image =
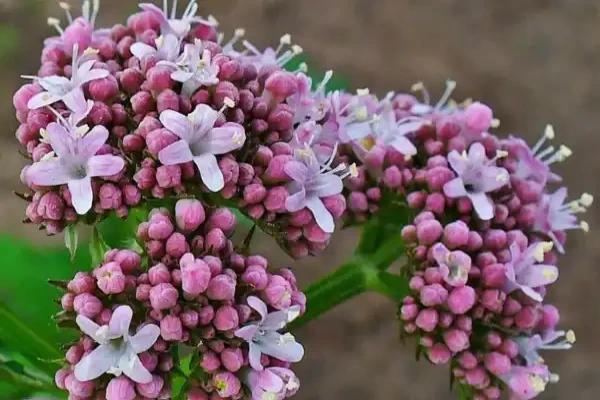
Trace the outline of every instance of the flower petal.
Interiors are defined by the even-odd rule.
[[[81,155],[88,159],[95,155],[98,151],[106,142],[109,136],[108,130],[104,126],[98,125],[93,128],[81,139],[80,144],[80,148],[79,150]]]
[[[58,157],[63,157],[67,156],[73,152],[72,147],[73,145],[73,141],[72,137],[63,125],[53,122],[47,125],[46,131],[48,133],[50,145]]]
[[[94,80],[99,79],[105,78],[110,75],[109,71],[105,69],[95,68],[97,69],[90,69],[97,60],[90,60],[82,65],[77,72],[77,84],[80,85]]]
[[[53,75],[55,76],[50,76],[41,78],[37,81],[44,90],[56,94],[65,93],[70,84],[70,79],[63,76]]]
[[[289,314],[288,310],[284,310],[280,311],[269,313],[261,324],[261,328],[267,330],[279,330],[285,327],[289,320]]]
[[[475,210],[481,220],[489,220],[493,218],[494,214],[494,207],[492,202],[490,198],[484,193],[468,193],[467,195],[471,201]]]
[[[137,383],[145,384],[150,383],[153,379],[152,374],[144,367],[136,353],[134,351],[132,347],[128,347],[124,354],[122,354],[119,360],[119,367],[127,377]]]
[[[87,108],[87,103],[83,91],[80,86],[68,92],[61,99],[70,111],[78,111]]]
[[[249,342],[249,352],[248,356],[249,362],[251,366],[254,370],[261,371],[265,368],[261,365],[261,346],[253,342]]]
[[[244,127],[236,123],[227,123],[220,127],[211,129],[206,136],[203,137],[202,142],[202,147],[205,151],[215,155],[224,154],[238,149],[242,147],[246,139]]]
[[[53,94],[49,92],[42,92],[37,94],[30,99],[27,104],[28,108],[31,110],[43,107],[54,103],[61,100],[62,96],[57,94]]]
[[[483,164],[486,160],[486,155],[484,146],[481,143],[477,142],[473,144],[472,144],[468,151],[468,157],[469,163],[478,164]]]
[[[286,198],[285,205],[287,211],[292,212],[298,211],[306,207],[306,192],[303,186],[295,185],[291,185],[289,186],[298,186],[300,189]]]
[[[41,186],[53,186],[65,184],[71,179],[68,168],[58,159],[52,159],[50,160],[40,161],[33,164],[26,172],[28,182]]]
[[[78,315],[76,319],[76,323],[82,332],[98,342],[96,338],[96,333],[100,327],[100,326],[90,319],[82,315]]]
[[[224,188],[224,179],[221,171],[219,168],[216,157],[211,154],[204,154],[194,157],[193,159],[199,170],[203,182],[210,191],[217,192]]]
[[[152,347],[157,340],[160,334],[160,329],[157,325],[149,324],[144,326],[134,335],[129,338],[129,342],[134,352],[138,354],[148,350]]]
[[[190,119],[182,114],[172,110],[165,110],[160,114],[159,118],[164,127],[188,143],[191,143],[194,135],[193,125]]]
[[[125,165],[124,161],[121,157],[117,156],[109,155],[100,155],[94,156],[88,161],[88,175],[91,177],[107,177],[112,176],[118,174],[122,170]]]
[[[490,166],[483,168],[482,172],[482,176],[478,185],[479,189],[483,192],[489,192],[494,191],[506,185],[509,181],[509,175],[507,171],[503,168]]]
[[[91,183],[91,176],[86,177],[81,179],[69,180],[67,183],[69,189],[71,193],[71,195],[73,206],[79,215],[83,215],[87,213],[92,207],[93,197],[93,193]]]
[[[535,288],[548,285],[554,283],[557,279],[559,275],[558,269],[556,266],[543,264],[536,264],[525,269],[519,274],[518,279],[520,284]]]
[[[74,368],[74,374],[76,379],[82,382],[90,381],[99,377],[105,373],[110,369],[118,365],[119,359],[121,355],[121,351],[116,347],[110,344],[104,344],[99,346],[91,353],[83,357],[83,358]]]
[[[463,197],[467,195],[467,192],[464,186],[463,180],[460,178],[456,178],[444,184],[443,190],[445,195],[451,198]]]
[[[109,323],[109,327],[111,336],[128,338],[129,333],[129,329],[133,315],[133,310],[128,306],[118,306],[114,311],[112,315]]]
[[[268,369],[265,369],[261,374],[260,372],[258,383],[261,388],[266,391],[272,393],[277,393],[281,392],[284,387],[284,383],[282,379],[276,374],[272,372]]]
[[[467,166],[467,161],[458,151],[454,150],[449,153],[447,157],[449,163],[452,168],[458,175],[462,175],[465,171]]]
[[[361,122],[348,124],[346,128],[347,133],[348,137],[352,140],[357,140],[369,135],[372,131],[371,122],[367,121],[368,122]]]
[[[267,316],[268,312],[267,305],[259,298],[255,296],[249,296],[247,299],[247,304],[256,311],[258,312],[261,317],[261,321],[264,321]]]
[[[450,254],[450,250],[445,247],[442,243],[436,243],[432,248],[432,254],[437,263],[441,265],[442,264],[446,264],[448,261],[448,257]]]
[[[407,138],[402,136],[398,136],[393,139],[390,144],[394,149],[403,154],[407,156],[411,156],[417,153],[417,150],[413,143]]]
[[[194,74],[193,73],[180,70],[176,70],[171,73],[171,79],[177,82],[185,83],[186,82],[193,78]]]
[[[192,113],[188,115],[188,117],[192,123],[193,129],[201,135],[203,135],[207,133],[213,128],[215,123],[219,116],[219,113],[206,104],[199,104]]]
[[[303,184],[307,179],[308,174],[308,170],[307,166],[303,163],[298,161],[293,160],[288,162],[284,165],[284,172],[293,180],[299,183]]]
[[[145,56],[151,54],[157,53],[157,49],[147,44],[139,42],[137,42],[132,45],[130,49],[132,54],[139,59],[141,59]]]
[[[343,189],[343,184],[342,180],[339,176],[332,174],[322,174],[324,175],[319,175],[308,185],[306,185],[306,190],[312,194],[320,198],[331,196],[341,193]]]
[[[165,165],[175,165],[185,163],[193,160],[193,155],[191,151],[188,143],[184,140],[180,140],[176,142],[171,144],[160,151],[158,156],[161,163]]]
[[[235,336],[240,338],[250,343],[259,329],[257,325],[256,324],[252,324],[243,327],[235,331],[234,334]]]
[[[328,233],[332,233],[335,229],[335,223],[332,215],[326,208],[322,200],[315,196],[311,196],[306,199],[306,207],[310,209],[314,217],[317,224],[324,232]]]
[[[304,349],[302,345],[295,341],[295,339],[289,334],[282,335],[272,331],[268,336],[268,340],[261,341],[259,345],[262,353],[269,355],[283,361],[294,362],[298,362],[304,357]]]

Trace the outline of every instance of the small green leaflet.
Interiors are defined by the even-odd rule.
[[[75,257],[77,251],[78,243],[78,233],[76,225],[69,225],[65,230],[64,235],[65,247],[69,250],[70,256],[70,260],[73,261]]]
[[[101,265],[103,261],[105,253],[111,249],[106,243],[102,237],[97,227],[98,226],[94,226],[92,236],[89,247],[89,249],[92,261],[92,267],[95,267]]]

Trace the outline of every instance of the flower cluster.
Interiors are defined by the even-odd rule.
[[[70,24],[64,31],[54,17],[48,21],[61,35],[45,41],[39,75],[24,77],[34,80],[17,91],[13,101],[21,124],[16,136],[33,162],[23,170],[22,179],[34,193],[28,196],[27,221],[44,225],[50,235],[79,220],[90,223],[99,220],[112,210],[123,216],[143,199],[209,194],[213,203],[227,202],[239,208],[277,238],[290,254],[298,257],[323,250],[345,209],[342,179],[358,174],[354,166],[336,162],[338,131],[351,134],[362,113],[347,115],[348,103],[355,102],[342,96],[326,96],[324,92],[331,73],[313,90],[311,80],[302,71],[288,72],[282,68],[303,49],[291,43],[290,35],[283,36],[278,47],[261,52],[247,41],[238,44],[245,31],[237,29],[232,40],[225,43],[214,19],[196,17],[197,1],[190,1],[182,17],[178,19],[176,2],[170,12],[166,3],[162,9],[150,4],[141,4],[142,11],[130,17],[127,24],[99,30],[94,28],[99,2],[84,2],[83,16],[73,20],[69,6],[62,2]]]
[[[470,391],[475,399],[498,399],[506,386],[516,399],[531,399],[543,391],[547,383],[556,381],[558,377],[550,372],[537,352],[546,349],[569,349],[575,339],[574,333],[557,330],[558,312],[554,306],[543,303],[547,288],[558,279],[557,256],[564,251],[567,229],[589,229],[584,221],[579,222],[576,215],[591,205],[593,197],[585,193],[580,199],[565,204],[567,193],[564,187],[552,192],[549,184],[560,182],[560,177],[550,171],[550,165],[569,157],[570,151],[566,146],[542,148],[547,140],[555,138],[553,129],[548,125],[542,139],[531,148],[519,138],[499,139],[490,131],[497,123],[490,108],[481,103],[456,104],[447,101],[454,84],[450,81],[448,91],[437,105],[430,106],[427,93],[423,102],[408,94],[391,94],[380,101],[364,92],[364,120],[370,121],[368,129],[356,128],[349,136],[359,135],[344,145],[342,158],[346,162],[359,162],[359,176],[346,180],[346,193],[350,219],[360,222],[379,209],[384,193],[405,197],[408,206],[416,212],[412,223],[403,228],[402,236],[408,246],[410,257],[404,272],[410,280],[411,294],[404,298],[399,313],[404,334],[418,338],[419,351],[435,364],[451,364],[454,379]],[[343,115],[356,114],[356,109]],[[424,90],[420,84],[415,89]]]
[[[82,338],[69,349],[66,356],[69,366],[57,372],[56,381],[59,387],[68,390],[73,399],[95,398],[98,393],[110,400],[133,400],[137,395],[146,398],[170,398],[170,376],[178,346],[185,345],[193,350],[197,364],[190,379],[189,398],[204,399],[212,394],[221,398],[283,398],[293,395],[299,387],[299,381],[290,369],[291,363],[302,360],[304,349],[290,333],[281,333],[285,326],[305,311],[305,296],[298,290],[294,274],[287,268],[270,273],[265,257],[254,255],[246,256],[237,253],[228,245],[222,229],[231,234],[235,221],[222,209],[205,209],[198,200],[181,200],[176,204],[174,217],[164,209],[153,209],[149,221],[141,224],[139,230],[150,256],[149,264],[142,268],[140,255],[130,250],[111,250],[106,253],[103,263],[90,274],[81,272],[65,285],[67,292],[61,300],[63,311],[57,318],[61,324],[75,321],[82,333]]]

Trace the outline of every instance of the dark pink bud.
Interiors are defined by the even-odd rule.
[[[156,180],[158,185],[163,189],[172,188],[176,187],[181,184],[181,168],[177,165],[164,165],[157,168],[156,175]]]
[[[475,303],[476,295],[475,291],[472,287],[468,286],[458,287],[453,289],[448,297],[447,304],[450,311],[457,315],[461,315],[466,313],[472,308]]]
[[[205,326],[211,323],[214,318],[215,312],[214,313],[214,308],[210,305],[202,307],[199,311],[198,314],[199,322],[198,320],[199,325],[204,326]]]
[[[213,100],[215,105],[219,108],[223,107],[227,98],[233,101],[233,103],[237,105],[239,101],[239,92],[236,86],[230,82],[226,81],[221,81],[216,86],[214,95]]]
[[[499,348],[498,351],[504,354],[510,358],[511,359],[515,358],[519,353],[519,346],[516,342],[511,339],[505,339]]]
[[[173,233],[174,229],[173,225],[169,217],[160,214],[156,214],[151,217],[148,228],[148,235],[151,239],[160,240],[165,240]]]
[[[499,290],[486,290],[482,292],[480,301],[483,306],[487,309],[496,313],[500,313],[502,311],[504,299],[506,298],[506,294]]]
[[[420,294],[420,299],[422,304],[427,307],[430,307],[442,304],[445,302],[448,296],[448,292],[442,285],[438,284],[432,284],[422,288]]]
[[[94,100],[104,102],[109,102],[115,97],[119,94],[119,85],[115,77],[111,75],[104,78],[93,80],[89,83],[89,89],[90,97]]]
[[[417,317],[419,310],[418,306],[415,304],[406,304],[408,305],[403,305],[400,309],[400,316],[403,321],[411,321],[415,319]]]
[[[454,178],[453,172],[449,169],[445,167],[435,167],[427,171],[427,183],[430,190],[435,191],[441,191],[444,185],[449,181]]]
[[[434,213],[437,215],[443,215],[444,213],[446,198],[442,193],[433,193],[429,195],[428,194],[425,205],[425,209]]]
[[[158,259],[162,258],[165,254],[165,246],[163,242],[156,240],[152,240],[148,242],[147,242],[145,247],[147,252],[150,257],[154,259]]]
[[[152,306],[155,310],[164,310],[173,307],[177,304],[178,294],[177,289],[168,283],[162,283],[150,289],[150,302]]]
[[[289,72],[279,71],[270,75],[268,79],[265,82],[265,89],[273,96],[273,100],[277,103],[279,103],[296,92],[297,90],[297,82],[294,75]]]
[[[133,178],[136,183],[141,190],[150,190],[156,183],[156,172],[153,168],[149,167],[143,167],[135,174]]]
[[[286,182],[290,179],[285,172],[284,168],[286,163],[292,160],[292,157],[288,155],[277,155],[279,156],[274,156],[261,178],[267,183],[274,184]]]
[[[477,367],[467,371],[465,377],[465,381],[470,385],[482,389],[488,386],[490,382],[490,378],[483,367]]]
[[[140,284],[136,289],[136,299],[143,302],[149,300],[150,296],[150,291],[152,288],[152,286],[147,284]]]
[[[260,203],[266,198],[267,194],[267,189],[260,183],[254,183],[249,185],[244,188],[243,196],[245,201],[249,204],[253,204]]]
[[[110,183],[106,183],[100,187],[99,196],[100,205],[103,209],[107,210],[116,209],[120,207],[122,203],[122,193],[120,189],[115,185]]]
[[[73,279],[69,282],[67,286],[68,290],[76,294],[88,293],[92,293],[96,288],[95,279],[88,274],[82,272],[78,272]]]
[[[146,138],[146,142],[149,150],[153,155],[157,156],[160,151],[178,140],[177,136],[165,129],[158,129],[160,130],[155,130],[149,133]]]
[[[133,383],[130,379],[123,375],[112,379],[111,380],[106,388],[106,400],[134,400],[136,396],[135,388]]]
[[[180,101],[179,96],[173,90],[167,89],[160,93],[157,97],[157,112],[161,113],[166,110],[170,110],[179,111],[179,107]]]
[[[458,353],[465,350],[469,347],[469,339],[468,335],[464,331],[456,329],[450,329],[444,333],[444,341],[450,350],[454,353]]]
[[[230,306],[221,306],[216,312],[215,317],[213,323],[216,329],[220,331],[231,331],[239,326],[239,319],[238,314],[236,309]]]
[[[131,105],[134,113],[140,115],[144,115],[155,109],[155,104],[154,100],[152,96],[149,92],[144,91],[140,91],[135,94],[131,97]]]
[[[471,369],[475,368],[478,364],[478,360],[474,354],[468,351],[465,351],[458,356],[458,361],[461,366],[466,369]]]
[[[293,290],[289,282],[282,277],[277,275],[271,276],[267,285],[262,295],[264,301],[275,309],[282,310],[291,306],[291,295]]]
[[[25,112],[29,111],[27,104],[31,98],[42,91],[42,88],[36,84],[30,83],[31,84],[26,84],[20,87],[14,95],[13,98],[13,104],[16,110]]]
[[[97,316],[102,310],[103,306],[100,300],[96,297],[88,293],[83,293],[76,296],[74,300],[74,309],[76,313],[85,316],[89,318],[93,318]]]
[[[95,101],[93,106],[88,116],[88,120],[94,125],[102,125],[106,126],[112,122],[112,111],[110,107],[106,104],[102,102]]]
[[[140,135],[134,134],[126,134],[123,138],[123,146],[126,151],[133,152],[137,152],[142,151],[145,145],[145,141]]]
[[[81,359],[84,353],[84,348],[80,345],[74,345],[69,348],[66,354],[66,359],[69,364],[74,365],[78,363]]]
[[[294,112],[292,108],[286,104],[278,104],[275,108],[269,115],[267,120],[270,129],[278,131],[285,131],[293,129],[293,124]]]
[[[144,76],[138,69],[134,68],[128,68],[121,74],[120,79],[121,86],[126,93],[130,94],[134,94],[139,92],[141,85],[144,81]]]
[[[68,375],[65,379],[65,386],[69,392],[71,396],[78,396],[84,399],[90,397],[93,393],[95,385],[93,381],[82,382],[78,380],[72,375]]]
[[[227,239],[224,233],[221,229],[216,228],[210,230],[207,234],[205,238],[205,247],[210,250],[214,252],[218,252],[225,248],[227,244]]]
[[[57,371],[54,378],[56,386],[60,389],[63,390],[67,389],[66,388],[66,379],[71,373],[68,369],[64,368]]]
[[[161,92],[168,89],[171,89],[173,82],[171,78],[171,69],[167,67],[158,65],[149,69],[146,75],[147,79],[148,89],[157,92]]]
[[[437,325],[439,318],[437,311],[433,309],[425,309],[420,311],[415,321],[416,325],[423,330],[427,332],[432,332]]]
[[[491,109],[486,105],[479,102],[476,102],[469,105],[465,111],[465,126],[471,131],[479,133],[487,131],[490,127],[492,122],[493,117],[493,113]]]
[[[505,268],[503,264],[492,264],[484,267],[482,271],[481,279],[484,286],[488,288],[497,288],[499,289],[503,287],[505,282]]]
[[[536,310],[531,306],[526,306],[519,311],[515,317],[515,323],[519,328],[524,329],[528,329],[532,328],[536,326],[540,318],[540,316]]]
[[[38,204],[37,209],[37,213],[45,219],[57,220],[57,221],[62,219],[64,210],[64,203],[61,197],[55,192],[48,192],[42,196]]]
[[[266,288],[269,279],[267,271],[263,267],[256,265],[250,265],[246,270],[242,276],[242,281],[252,287],[256,290],[263,290]]]
[[[201,357],[200,365],[205,371],[210,373],[218,370],[221,365],[220,360],[218,355],[211,351],[207,351],[202,354],[202,359]]]
[[[469,235],[469,229],[467,225],[462,221],[456,221],[447,225],[444,229],[443,237],[442,239],[445,245],[450,249],[455,249],[463,246],[468,243]]]
[[[435,343],[432,347],[428,349],[428,357],[431,362],[436,365],[443,365],[449,362],[452,355],[450,351],[444,344],[440,343]]]
[[[230,372],[236,372],[241,369],[244,363],[244,358],[241,349],[238,348],[234,349],[230,348],[226,348],[220,353],[220,357],[222,365]]]
[[[241,383],[235,375],[230,372],[220,372],[213,376],[212,381],[213,387],[215,387],[217,392],[219,396],[223,398],[227,398],[236,395],[240,392],[241,388]]]
[[[430,245],[436,242],[440,237],[442,233],[442,227],[438,220],[427,220],[422,222],[417,225],[417,237],[420,244]]]
[[[208,288],[206,292],[207,297],[212,300],[228,300],[233,299],[235,292],[236,283],[234,279],[229,276],[224,274],[220,274],[211,279]]]
[[[95,272],[98,281],[97,284],[100,290],[106,294],[117,294],[121,293],[125,290],[126,280],[121,268],[119,264],[115,262],[111,262],[104,265]]]
[[[136,384],[136,389],[139,394],[147,398],[158,398],[159,395],[164,386],[164,379],[157,375],[154,375],[152,381],[148,383],[143,384],[139,383]]]
[[[182,337],[183,331],[181,320],[176,316],[171,315],[167,315],[160,321],[160,325],[161,337],[166,341],[180,341]]]
[[[65,293],[61,298],[61,307],[66,311],[71,311],[73,308],[75,295],[71,293]]]
[[[554,305],[547,304],[542,307],[542,314],[540,322],[540,327],[548,329],[553,328],[558,325],[560,319],[560,315],[558,310]]]
[[[174,232],[169,238],[166,243],[165,248],[167,254],[175,259],[179,258],[189,251],[189,246],[186,239],[184,235],[178,232]]]
[[[39,109],[31,110],[27,115],[27,125],[30,131],[39,133],[40,129],[46,128],[49,123],[55,120],[54,115],[50,111],[45,108],[37,108]]]
[[[364,212],[368,210],[368,200],[364,192],[352,191],[348,198],[348,208],[353,211],[358,212]]]
[[[169,270],[164,264],[160,263],[148,269],[148,277],[151,285],[155,286],[164,283],[169,283],[171,279],[171,275]]]

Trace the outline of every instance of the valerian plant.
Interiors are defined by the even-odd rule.
[[[416,339],[417,352],[434,364],[448,367],[461,398],[496,400],[505,392],[517,400],[533,399],[556,379],[538,352],[572,347],[575,333],[558,329],[559,311],[544,296],[559,277],[558,256],[565,248],[567,229],[589,230],[577,216],[593,203],[589,193],[566,204],[567,191],[550,168],[572,154],[566,146],[541,148],[556,135],[549,125],[540,141],[531,147],[517,137],[500,138],[491,132],[499,126],[489,106],[479,102],[457,103],[449,99],[456,84],[449,80],[446,92],[435,105],[421,83],[412,88],[422,96],[391,92],[381,99],[367,91],[325,93],[331,71],[314,87],[303,63],[295,72],[288,66],[303,50],[282,35],[277,46],[262,51],[242,38],[246,32],[239,28],[227,43],[214,18],[197,17],[198,2],[191,0],[181,14],[175,1],[162,7],[147,3],[124,24],[101,30],[94,26],[100,1],[83,1],[83,16],[73,19],[69,5],[61,2],[69,23],[64,30],[56,18],[48,21],[60,34],[45,41],[39,70],[13,96],[20,127],[16,134],[30,161],[20,174],[27,191],[26,221],[56,235],[66,229],[68,248],[75,253],[77,225],[100,224],[112,213],[134,225],[123,247],[110,249],[95,228],[91,245],[93,264],[89,270],[84,264],[70,281],[52,281],[65,292],[60,301],[63,310],[54,318],[60,326],[76,332],[55,375],[55,385],[72,399],[229,399],[280,400],[294,395],[301,385],[292,368],[307,352],[291,332],[348,299],[367,291],[376,291],[397,302],[401,335]],[[326,248],[336,228],[358,226],[362,231],[361,241],[346,263],[329,275],[301,290],[291,269],[271,266],[264,255],[251,254],[250,240],[234,243],[233,232],[240,219],[272,236],[293,259],[319,254]],[[403,264],[399,274],[386,271],[398,259]]]

